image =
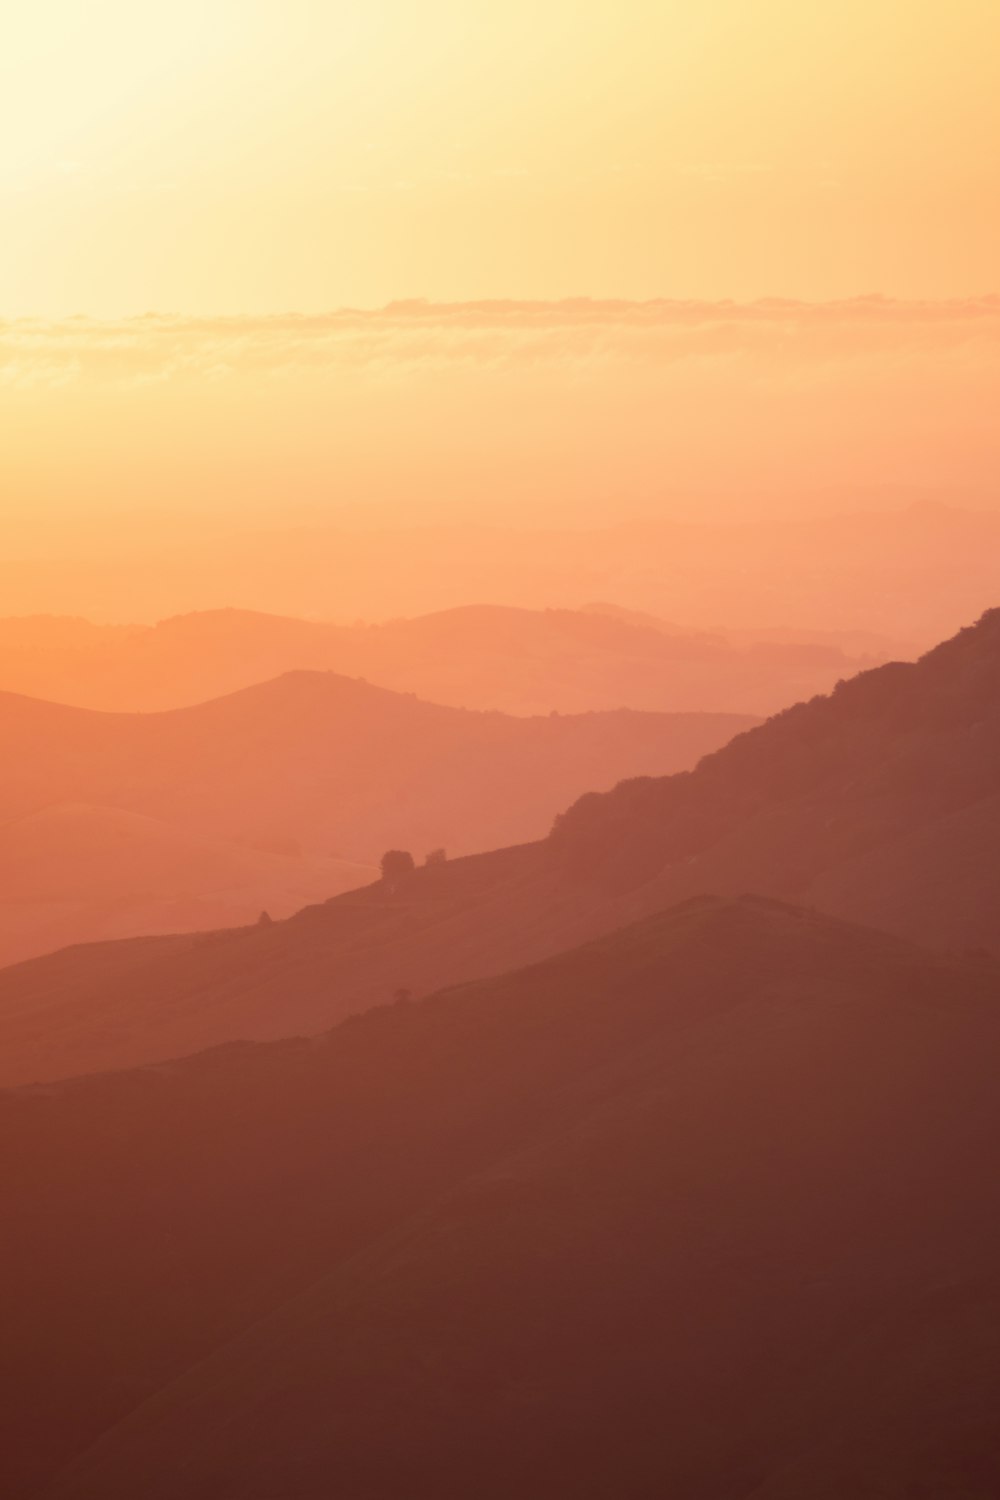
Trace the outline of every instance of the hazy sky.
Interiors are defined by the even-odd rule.
[[[125,533],[110,516],[175,537],[182,522],[192,536],[213,522],[267,524],[323,515],[352,524],[409,524],[465,517],[543,526],[667,513],[733,516],[893,507],[921,494],[982,508],[996,505],[1000,464],[1000,297],[910,303],[876,298],[832,303],[599,302],[403,304],[376,313],[252,317],[20,320],[0,324],[0,386],[7,423],[0,459],[7,553],[116,549]]]
[[[35,0],[5,6],[0,32],[0,313],[37,315],[313,311],[419,295],[444,300],[505,296],[735,297],[950,296],[996,290],[1000,183],[1000,4],[992,0],[383,0]]]
[[[151,0],[34,0],[0,10],[0,556],[104,557],[136,545],[197,547],[209,533],[328,521],[391,527],[453,519],[563,525],[649,515],[814,513],[905,503],[916,494],[993,508],[1000,471],[1000,284],[1000,2],[993,0]]]

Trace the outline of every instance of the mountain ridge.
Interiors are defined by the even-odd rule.
[[[833,1475],[865,1500],[868,1468],[900,1484],[932,1457],[947,1478],[964,1472],[954,1447],[992,1389],[1000,1347],[979,1367],[968,1319],[996,1302],[1000,1201],[986,1165],[1000,1136],[994,1069],[1000,1046],[1000,965],[932,956],[911,943],[767,898],[697,898],[544,962],[410,1004],[383,1005],[319,1038],[227,1046],[183,1061],[0,1094],[0,1125],[16,1129],[24,1151],[7,1165],[6,1201],[15,1207],[2,1284],[16,1293],[5,1352],[24,1499],[269,1497],[320,1500],[334,1480],[359,1500],[403,1493],[645,1496],[671,1490],[703,1500],[737,1500],[764,1485],[781,1495],[782,1469],[812,1458],[819,1492]],[[902,1377],[913,1338],[935,1339],[956,1396],[928,1427],[934,1389]],[[50,1415],[45,1451],[17,1414],[44,1381]],[[876,1433],[865,1422],[865,1400],[883,1379],[891,1382],[890,1418]],[[980,1445],[967,1458],[982,1486],[995,1471]],[[924,1421],[924,1449],[909,1452],[897,1432]],[[64,1352],[57,1372],[44,1362],[48,1326]],[[871,1345],[860,1381],[853,1350],[862,1335]],[[753,1381],[730,1379],[755,1349]],[[951,1275],[949,1308],[931,1304]]]
[[[210,699],[292,669],[332,670],[450,705],[527,715],[551,712],[574,713],[629,707],[646,711],[735,711],[762,714],[824,687],[872,659],[883,660],[895,646],[876,637],[815,638],[815,633],[695,631],[613,607],[529,609],[509,605],[469,604],[377,623],[346,625],[238,609],[202,611],[169,617],[152,626],[103,627],[70,620],[0,619],[0,685],[56,700],[105,709],[155,711]]]
[[[266,1039],[293,1031],[315,1031],[404,990],[417,994],[533,961],[701,892],[723,895],[749,891],[818,906],[847,919],[877,921],[903,936],[932,938],[941,947],[999,949],[1000,901],[993,875],[1000,801],[1000,613],[993,611],[945,651],[862,675],[829,697],[799,706],[736,739],[692,773],[626,781],[607,794],[589,794],[568,810],[548,839],[419,870],[393,891],[382,883],[340,896],[269,929],[164,944],[148,964],[143,947],[86,950],[0,972],[0,1025],[6,1082],[13,1082],[153,1060],[238,1036]]]

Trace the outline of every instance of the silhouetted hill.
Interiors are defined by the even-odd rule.
[[[594,527],[464,523],[374,527],[287,524],[263,534],[251,529],[214,538],[198,532],[196,568],[191,544],[125,545],[87,560],[43,557],[0,559],[0,595],[9,614],[23,614],[48,598],[70,613],[146,621],[166,614],[214,609],[221,598],[247,610],[348,619],[422,615],[491,600],[518,607],[576,609],[585,599],[607,599],[699,629],[749,629],[784,622],[825,630],[860,631],[921,642],[940,638],[997,598],[1000,511],[930,503],[885,510],[893,496],[851,489],[823,499],[823,510],[839,503],[841,514],[798,513],[784,520],[765,515],[687,520],[671,515]],[[983,491],[979,503],[995,507],[996,497]]]
[[[521,714],[578,713],[627,707],[647,711],[767,713],[832,686],[836,680],[892,654],[886,641],[853,635],[841,644],[835,634],[776,632],[776,638],[686,631],[641,614],[611,608],[533,610],[481,605],[371,625],[333,625],[236,610],[219,610],[171,618],[151,627],[96,626],[80,620],[0,619],[0,687],[80,706],[117,711],[167,710],[226,694],[294,670],[331,670],[448,705]]]
[[[84,802],[136,812],[205,834],[288,846],[363,862],[375,862],[387,845],[401,842],[419,852],[442,844],[458,853],[540,835],[566,797],[591,785],[608,785],[629,769],[671,769],[689,764],[749,724],[745,717],[721,715],[645,715],[632,712],[528,719],[445,708],[329,673],[300,672],[185,710],[143,715],[99,713],[0,693],[0,819],[13,819],[59,802]]]
[[[660,899],[702,889],[722,892],[746,888],[816,901],[851,917],[889,916],[897,928],[919,936],[936,908],[941,940],[997,940],[1000,894],[985,876],[985,857],[997,825],[995,800],[1000,794],[1000,609],[912,664],[893,663],[840,684],[831,696],[795,706],[706,760],[687,776],[626,781],[607,796],[586,796],[559,821],[552,842],[571,870],[622,890],[647,883]],[[944,917],[958,888],[967,904],[957,931]]]
[[[690,764],[751,721],[737,716],[613,714],[529,719],[443,708],[332,674],[297,673],[185,710],[146,715],[107,714],[0,693],[0,962],[11,963],[72,943],[137,934],[232,927],[254,920],[263,908],[276,918],[372,879],[387,846],[462,852],[541,836],[567,798],[593,785],[610,786],[627,770],[671,769]]]
[[[263,908],[275,917],[286,917],[307,904],[371,881],[377,872],[374,866],[314,855],[275,852],[201,834],[135,813],[77,803],[58,803],[0,825],[0,963],[9,964],[76,942],[238,926],[255,920]]]
[[[416,993],[530,962],[694,894],[751,891],[796,900],[947,947],[1000,949],[1000,896],[994,876],[1000,771],[1000,613],[995,612],[912,665],[894,664],[858,677],[827,698],[801,705],[738,738],[689,774],[625,782],[608,795],[589,795],[568,811],[548,841],[417,871],[399,890],[380,885],[346,894],[269,930],[240,932],[149,950],[143,944],[85,949],[0,972],[0,1078],[15,1083],[163,1058],[237,1037],[260,1039],[320,1030],[346,1014],[385,1001],[398,987]]]
[[[554,877],[545,844],[535,844],[420,868],[398,888],[379,883],[303,910],[287,921],[230,930],[81,945],[0,971],[0,1084],[24,1083],[165,1059],[239,1038],[266,1040],[321,1031],[352,1013],[385,1003],[401,988],[419,996],[469,976],[496,972],[555,951],[628,918],[629,910],[598,892]]]
[[[685,1500],[995,1494],[1000,1479],[992,1412],[1000,1365],[1000,1193],[993,1164],[1000,1141],[1000,965],[937,959],[903,942],[772,902],[696,900],[532,968],[365,1015],[317,1040],[226,1047],[182,1062],[0,1095],[0,1129],[19,1149],[0,1153],[6,1232],[0,1244],[0,1283],[8,1300],[2,1354],[10,1495],[58,1500],[320,1500],[337,1493],[355,1500],[685,1496]]]

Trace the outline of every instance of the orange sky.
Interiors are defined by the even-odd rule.
[[[800,514],[900,505],[919,495],[985,508],[999,504],[1000,298],[918,303],[865,299],[833,304],[598,303],[408,304],[373,313],[267,317],[17,320],[0,326],[0,381],[7,424],[0,460],[7,555],[116,549],[138,535],[194,536],[215,524],[253,526],[323,518],[364,526],[471,518],[531,525],[602,523],[626,516]]]
[[[39,0],[7,9],[0,50],[0,310],[7,315],[263,312],[380,304],[395,297],[726,296],[954,296],[996,289],[1000,171],[1000,5],[981,0],[503,0]]]
[[[993,299],[1000,262],[1000,7],[995,0],[504,0],[34,0],[6,16],[0,41],[0,557],[114,549],[132,537],[320,516],[375,524],[467,517],[548,523],[661,513],[823,510],[926,493],[986,507],[997,504],[1000,305]]]

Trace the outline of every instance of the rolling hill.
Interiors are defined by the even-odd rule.
[[[298,673],[185,710],[151,714],[109,714],[0,693],[0,963],[14,963],[69,944],[143,934],[237,927],[255,921],[263,909],[276,918],[372,879],[386,847],[413,847],[418,857],[436,847],[459,853],[543,835],[566,798],[592,785],[612,785],[625,770],[671,769],[689,764],[753,721],[737,716],[612,714],[528,719],[442,708],[331,674]]]
[[[612,785],[624,772],[686,767],[753,722],[745,716],[617,713],[525,719],[442,707],[332,674],[301,672],[187,709],[154,714],[109,714],[0,693],[0,821],[8,821],[59,803],[84,803],[138,813],[205,835],[371,863],[394,843],[422,851],[444,845],[457,854],[540,836],[561,804],[591,785]]]
[[[97,547],[89,558],[10,554],[0,561],[0,596],[9,615],[22,615],[46,607],[99,619],[148,621],[171,613],[214,610],[221,598],[244,610],[337,619],[411,617],[491,601],[534,610],[552,606],[572,610],[588,599],[619,601],[638,611],[686,622],[694,629],[751,629],[788,622],[813,629],[864,632],[923,643],[944,636],[993,602],[1000,584],[1000,515],[989,479],[977,492],[938,501],[927,490],[905,493],[849,488],[810,497],[804,514],[798,495],[785,518],[766,514],[684,517],[696,497],[684,496],[682,513],[623,520],[609,526],[450,522],[409,525],[400,517],[378,529],[366,507],[359,525],[275,525],[264,533],[248,527],[207,537],[201,524],[179,537],[175,520],[144,547],[123,537],[114,554]]]
[[[399,887],[352,891],[266,930],[98,946],[0,972],[0,1076],[11,1084],[155,1060],[241,1037],[266,1040],[297,1032],[317,1032],[346,1015],[386,1001],[398,988],[423,996],[436,988],[537,960],[696,894],[756,892],[805,903],[951,949],[981,948],[1000,953],[1000,897],[995,879],[1000,775],[1000,611],[911,664],[895,664],[861,675],[830,696],[797,707],[742,736],[686,774],[626,781],[608,795],[587,795],[568,811],[547,840],[418,871]]]
[[[368,1013],[318,1039],[223,1047],[184,1061],[0,1095],[0,1129],[19,1149],[0,1153],[7,1230],[0,1245],[0,1282],[7,1302],[2,1356],[7,1490],[16,1500],[274,1500],[505,1497],[736,1500],[995,1494],[1000,1479],[992,1416],[1000,1365],[1000,1194],[993,1165],[1000,1142],[1000,965],[936,957],[899,940],[767,900],[695,900],[525,970]]]
[[[154,626],[97,626],[87,621],[44,617],[0,620],[0,688],[107,711],[161,711],[228,694],[294,670],[333,671],[446,705],[527,715],[633,709],[655,712],[731,712],[760,715],[829,688],[839,679],[896,654],[916,654],[914,649],[857,633],[768,631],[732,634],[685,630],[646,615],[604,607],[536,610],[481,605],[377,624],[336,625],[236,610],[210,611],[167,619]]]
[[[9,820],[61,802],[80,802],[144,814],[204,834],[370,862],[396,842],[422,851],[443,844],[460,854],[542,835],[559,806],[588,786],[609,786],[627,771],[686,767],[754,722],[744,714],[640,714],[632,711],[525,718],[440,706],[327,672],[296,672],[197,706],[154,714],[109,714],[0,693],[0,820]]]

